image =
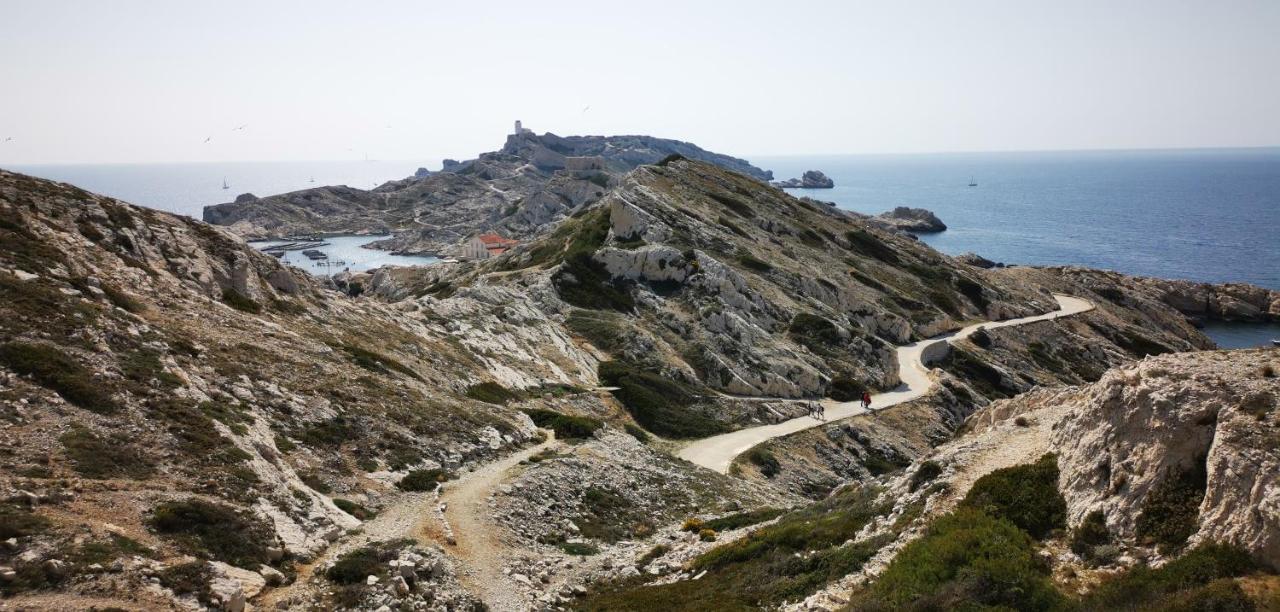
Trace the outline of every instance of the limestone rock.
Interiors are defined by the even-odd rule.
[[[945,231],[947,227],[935,214],[928,210],[921,208],[895,207],[893,210],[873,217],[876,222],[891,228],[906,232],[928,233]]]

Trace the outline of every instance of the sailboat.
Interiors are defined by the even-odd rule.
[[[225,189],[229,189],[229,186],[227,182],[225,177],[224,177],[222,185],[222,189],[227,190]]]
[[[311,177],[309,180],[310,183],[314,183],[315,181],[314,177]]]
[[[976,187],[977,183],[975,181],[971,175],[971,177],[969,183],[968,182],[968,187]]]

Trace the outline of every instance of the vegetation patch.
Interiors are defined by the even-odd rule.
[[[524,411],[538,427],[552,429],[559,439],[584,439],[592,437],[596,431],[602,427],[602,421],[588,417],[569,415],[545,409],[532,409]]]
[[[719,216],[716,222],[738,236],[749,239],[750,235],[732,221],[723,216]]]
[[[919,610],[1054,610],[1064,606],[1065,600],[1054,588],[1049,576],[1049,569],[1036,555],[1034,539],[1007,520],[993,517],[973,507],[962,507],[933,521],[923,536],[907,545],[893,560],[870,589],[854,605],[854,609]]]
[[[157,575],[161,585],[173,591],[175,595],[184,596],[189,595],[194,597],[200,602],[207,605],[212,603],[212,593],[210,586],[213,576],[212,569],[207,561],[193,561],[167,567],[160,571]]]
[[[642,428],[631,423],[624,423],[624,428],[625,432],[633,437],[640,442],[646,444],[651,440],[651,436]]]
[[[924,485],[930,482],[942,474],[943,470],[942,466],[935,461],[927,460],[920,465],[912,475],[910,482],[910,491],[914,492]]]
[[[247,512],[241,512],[227,506],[198,499],[189,500],[164,502],[155,509],[147,524],[156,532],[166,536],[190,553],[205,556],[237,566],[253,569],[268,561],[266,551],[267,545],[274,537],[269,527]]]
[[[776,475],[781,471],[781,467],[775,455],[770,451],[762,447],[758,446],[752,448],[745,454],[748,461],[757,466],[762,474],[767,478],[771,478]]]
[[[356,502],[341,498],[333,498],[334,505],[344,512],[360,520],[367,520],[374,517],[376,513]]]
[[[744,538],[712,549],[690,562],[689,568],[696,573],[705,571],[703,578],[662,585],[640,585],[644,577],[618,585],[611,591],[594,594],[582,602],[581,610],[602,610],[668,611],[673,610],[753,610],[776,607],[784,602],[798,601],[829,582],[859,569],[886,541],[877,539],[846,545],[867,523],[888,509],[872,505],[876,491],[868,489],[850,489],[806,508],[783,515],[776,523],[757,529]],[[656,548],[654,558],[666,552]],[[711,530],[704,523],[699,529]]]
[[[404,540],[394,540],[387,542],[381,542],[362,547],[345,553],[326,571],[325,575],[330,581],[343,585],[363,584],[369,575],[378,576],[385,575],[388,562],[398,557],[400,551],[410,543]]]
[[[721,532],[733,530],[768,521],[785,514],[786,510],[774,508],[763,508],[755,510],[737,513],[703,522],[703,527],[717,532]]]
[[[621,316],[613,312],[585,310],[576,309],[570,313],[566,319],[565,324],[570,330],[586,339],[594,346],[608,353],[619,353],[625,347],[629,331],[628,325]]]
[[[7,540],[11,538],[21,538],[42,533],[51,525],[47,519],[24,508],[5,503],[0,503],[0,540]]]
[[[440,484],[448,479],[447,474],[438,468],[430,468],[428,469],[416,469],[411,471],[397,483],[397,487],[404,491],[409,491],[418,492],[435,490]]]
[[[660,375],[633,363],[620,361],[601,362],[598,368],[598,379],[605,385],[618,387],[614,394],[623,404],[635,420],[647,430],[661,436],[675,438],[697,438],[721,433],[727,429],[724,424],[691,410],[698,400],[698,388]]]
[[[331,419],[307,425],[296,437],[308,446],[318,447],[337,448],[344,443],[359,437],[359,432],[356,421],[340,415]]]
[[[900,261],[896,252],[883,241],[862,229],[846,231],[845,237],[849,244],[849,249],[854,252],[895,266]]]
[[[512,401],[516,401],[522,398],[519,394],[509,390],[495,382],[487,381],[470,386],[466,389],[465,395],[469,398],[488,403],[499,405],[504,405]]]
[[[118,435],[98,436],[84,426],[77,424],[59,437],[65,452],[75,470],[84,477],[95,479],[124,478],[137,480],[146,478],[154,472],[154,464],[124,437]]]
[[[1095,510],[1087,515],[1081,523],[1072,532],[1070,542],[1071,550],[1086,560],[1091,560],[1100,555],[1096,554],[1098,547],[1111,545],[1112,537],[1105,520],[1105,515],[1100,511]]]
[[[262,305],[234,289],[229,287],[223,290],[222,295],[223,302],[235,309],[244,312],[252,314],[259,314],[262,310]]]
[[[0,363],[20,375],[29,376],[37,383],[55,392],[73,405],[102,414],[108,414],[119,410],[119,404],[112,398],[109,386],[95,379],[91,371],[70,355],[51,345],[20,342],[0,343]]]
[[[566,258],[558,272],[553,276],[552,281],[562,299],[570,304],[582,308],[628,312],[634,311],[635,303],[630,291],[630,283],[623,280],[613,278],[602,264],[594,260],[589,253],[579,253]]]
[[[835,354],[838,348],[847,344],[848,340],[841,334],[841,330],[831,321],[821,316],[805,312],[800,312],[795,315],[788,326],[788,334],[798,343],[808,348],[816,354],[824,356]]]
[[[755,212],[751,206],[731,195],[712,192],[706,194],[713,200],[725,207],[738,216],[744,218],[754,218]]]
[[[1222,580],[1246,575],[1256,570],[1257,566],[1245,551],[1234,547],[1216,544],[1203,544],[1157,569],[1140,565],[1102,583],[1081,601],[1080,608],[1084,610],[1206,610],[1221,611],[1254,610],[1253,605],[1243,606],[1234,582]]]
[[[1199,458],[1190,467],[1169,475],[1148,493],[1135,525],[1135,535],[1142,541],[1149,544],[1157,544],[1161,550],[1166,552],[1180,549],[1197,529],[1200,505],[1205,495],[1207,476],[1203,458]]]
[[[1045,539],[1052,530],[1066,528],[1066,502],[1056,487],[1059,473],[1055,454],[1043,455],[1036,463],[1015,466],[996,470],[978,479],[960,505],[982,511],[994,518],[1006,520],[1037,539]]]
[[[588,556],[597,554],[601,551],[597,546],[586,542],[564,542],[559,545],[562,551],[568,554],[578,556]]]
[[[581,501],[585,514],[577,519],[580,534],[584,537],[610,542],[615,542],[653,531],[652,517],[642,508],[633,503],[623,495],[611,489],[603,487],[589,487],[583,493]]]
[[[847,376],[838,376],[833,378],[829,386],[828,393],[833,400],[841,402],[853,401],[859,399],[866,388],[862,383]]]
[[[750,270],[760,273],[766,273],[772,270],[773,266],[747,253],[742,253],[737,258],[738,263]]]
[[[362,368],[376,373],[389,374],[393,371],[401,373],[417,380],[421,380],[420,376],[407,366],[389,357],[356,345],[343,343],[338,347],[348,354],[356,365]]]

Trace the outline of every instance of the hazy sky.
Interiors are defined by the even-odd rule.
[[[1182,2],[1177,0],[852,2],[487,1],[483,2],[254,2],[0,0],[0,163],[360,159],[436,160],[497,149],[517,117],[532,129],[565,135],[642,133],[691,141],[709,149],[740,155],[1280,145],[1280,0]]]

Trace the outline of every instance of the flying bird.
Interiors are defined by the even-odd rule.
[[[209,136],[202,142],[208,144],[211,140],[211,136]]]
[[[243,124],[235,128],[233,128],[233,131],[240,131],[244,130],[247,126],[247,124]]]
[[[584,107],[584,110],[583,108],[582,112],[584,115],[590,108],[589,104],[588,106]]]
[[[5,142],[8,142],[13,140],[13,137],[6,137]]]

